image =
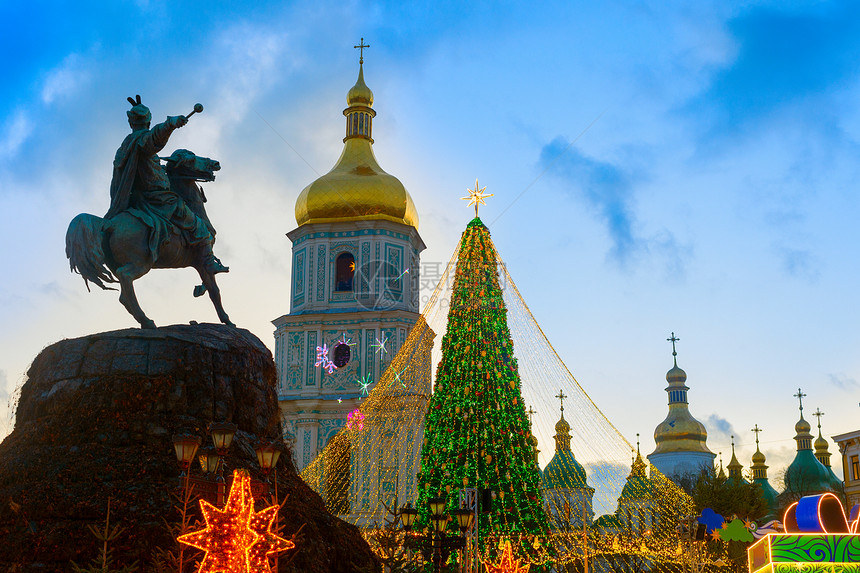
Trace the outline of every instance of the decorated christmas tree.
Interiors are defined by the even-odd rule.
[[[447,499],[447,512],[459,506],[458,491],[467,488],[489,489],[497,493],[490,513],[480,515],[479,524],[482,552],[496,553],[493,545],[503,538],[513,539],[515,553],[535,555],[535,542],[546,533],[547,520],[541,499],[539,470],[529,440],[529,424],[521,393],[521,385],[499,279],[497,254],[486,227],[476,215],[463,234],[456,268],[446,333],[442,342],[442,358],[438,367],[435,386],[426,417],[421,469],[418,477],[419,491],[418,505],[424,523],[429,524],[426,506],[429,498],[441,496]],[[451,522],[448,529],[456,531],[456,522]]]

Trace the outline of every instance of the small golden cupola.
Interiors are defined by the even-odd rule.
[[[831,455],[829,451],[829,445],[826,439],[822,437],[821,426],[821,418],[824,414],[819,408],[812,414],[818,418],[818,437],[814,442],[814,446],[815,456],[821,463],[827,467],[831,467],[830,459]]]
[[[397,178],[385,172],[379,165],[373,152],[372,121],[377,112],[373,109],[373,93],[364,81],[362,55],[357,81],[347,94],[347,107],[343,112],[346,118],[346,133],[343,150],[334,167],[302,190],[296,202],[295,211],[296,220],[299,225],[318,223],[369,220],[387,220],[418,228],[417,210],[409,193]]]
[[[730,462],[726,467],[729,473],[729,478],[739,483],[745,481],[742,474],[743,466],[736,457],[734,440],[734,436],[732,434],[731,439],[732,456]]]

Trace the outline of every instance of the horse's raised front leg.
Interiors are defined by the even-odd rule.
[[[197,269],[203,284],[203,286],[208,292],[220,321],[224,324],[235,327],[235,324],[231,322],[223,307],[220,294],[220,290],[215,280],[215,276],[201,267]]]
[[[128,311],[140,324],[142,329],[152,329],[156,328],[155,323],[145,315],[137,300],[133,285],[133,281],[146,273],[148,269],[129,263],[116,269],[115,274],[120,284],[121,288],[119,299]]]

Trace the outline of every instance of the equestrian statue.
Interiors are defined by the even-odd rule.
[[[125,138],[115,155],[110,192],[111,205],[104,218],[81,213],[71,221],[66,236],[66,251],[71,270],[81,275],[89,291],[89,281],[106,290],[115,290],[104,283],[119,283],[120,293],[119,300],[143,328],[155,328],[155,324],[141,309],[135,294],[133,282],[154,268],[195,268],[203,283],[194,289],[194,296],[202,296],[207,290],[221,323],[234,326],[223,308],[215,274],[229,271],[212,252],[216,232],[204,209],[205,195],[197,182],[214,181],[214,172],[220,169],[219,161],[197,156],[188,150],[177,150],[168,158],[158,156],[174,130],[186,125],[190,116],[203,110],[203,105],[197,104],[188,116],[173,116],[151,128],[151,113],[138,96],[128,99],[132,107],[127,114],[132,132]]]

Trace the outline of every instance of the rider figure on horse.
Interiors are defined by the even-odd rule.
[[[111,205],[104,219],[109,219],[125,211],[150,227],[149,248],[154,263],[158,257],[159,245],[174,240],[185,241],[189,247],[201,249],[205,270],[213,274],[230,271],[213,254],[214,233],[203,219],[192,211],[179,195],[171,189],[167,174],[161,165],[157,153],[163,149],[173,131],[189,122],[185,116],[170,116],[165,122],[156,125],[150,129],[151,111],[137,99],[128,98],[133,107],[127,113],[132,133],[127,136],[117,150],[113,165],[113,175],[110,189]]]

